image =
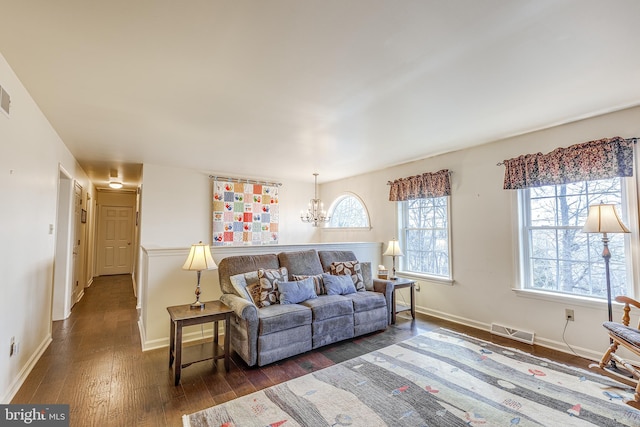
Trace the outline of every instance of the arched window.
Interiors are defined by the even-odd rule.
[[[346,194],[337,198],[332,204],[329,210],[329,214],[331,218],[327,226],[330,228],[370,228],[370,224],[368,212],[364,204],[359,197],[353,194]]]

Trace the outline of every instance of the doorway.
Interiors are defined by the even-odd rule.
[[[133,207],[129,206],[116,206],[104,205],[100,207],[99,218],[100,217],[97,244],[97,275],[105,275],[128,274],[132,273],[133,248],[132,244],[134,236],[133,231]]]
[[[56,241],[55,246],[53,288],[52,309],[52,320],[62,320],[67,318],[71,312],[71,276],[72,264],[71,260],[72,234],[71,217],[73,198],[73,181],[71,175],[59,165],[58,193],[56,226]]]

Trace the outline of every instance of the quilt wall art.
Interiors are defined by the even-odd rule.
[[[278,243],[279,205],[278,196],[278,186],[272,185],[222,181],[214,180],[213,185],[213,246],[238,245],[262,245]]]

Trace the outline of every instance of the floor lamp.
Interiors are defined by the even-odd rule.
[[[612,303],[609,264],[611,256],[608,246],[609,240],[608,233],[628,233],[630,232],[618,216],[615,209],[615,205],[602,203],[590,206],[587,219],[583,227],[582,231],[588,233],[602,233],[602,241],[604,246],[602,256],[605,262],[606,285],[607,289],[608,318],[609,322],[613,320],[612,313]]]

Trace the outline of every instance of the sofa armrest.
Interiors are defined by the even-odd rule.
[[[395,309],[392,305],[392,295],[394,291],[394,285],[392,280],[388,280],[373,278],[373,291],[381,293],[385,296],[385,299],[387,304],[388,320],[388,324],[391,324],[392,316],[392,310]]]
[[[224,293],[219,299],[235,312],[230,324],[231,333],[231,346],[235,351],[250,367],[257,363],[257,337],[259,321],[257,307],[251,302],[234,294]]]
[[[249,301],[234,294],[222,294],[220,300],[230,308],[233,310],[235,315],[244,320],[253,321],[258,321],[257,311],[257,307]]]

